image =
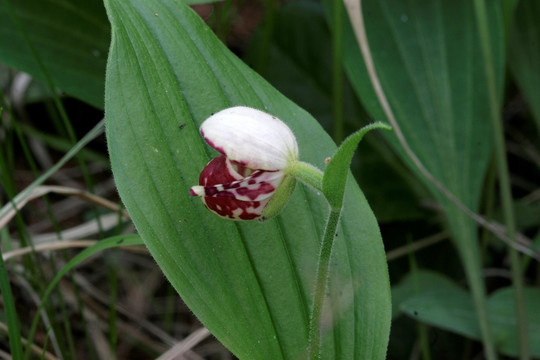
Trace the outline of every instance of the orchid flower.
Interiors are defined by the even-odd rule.
[[[191,195],[200,197],[207,208],[221,217],[234,220],[263,220],[276,215],[283,209],[294,189],[297,178],[306,184],[323,193],[330,206],[329,214],[321,244],[316,273],[315,289],[308,331],[309,344],[308,351],[310,359],[319,359],[321,355],[321,317],[327,287],[330,259],[343,204],[345,189],[350,163],[355,150],[363,136],[372,129],[391,129],[388,125],[381,123],[374,123],[359,130],[347,138],[336,152],[332,158],[326,158],[327,167],[324,173],[312,165],[299,161],[298,146],[294,134],[282,121],[273,116],[258,110],[246,107],[233,107],[218,112],[203,122],[200,131],[206,142],[221,154],[209,162],[201,172],[198,185],[191,188]]]
[[[295,186],[295,178],[287,172],[298,162],[298,146],[295,136],[287,125],[277,118],[259,110],[240,106],[223,110],[213,115],[203,122],[200,131],[206,142],[221,154],[209,162],[202,171],[199,178],[199,185],[191,187],[191,195],[200,197],[207,208],[221,217],[233,220],[263,220],[278,214],[286,204]]]

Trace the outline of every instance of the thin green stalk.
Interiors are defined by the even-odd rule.
[[[431,356],[429,342],[428,337],[429,329],[428,325],[426,325],[422,323],[418,323],[417,328],[420,344],[421,351],[423,360],[431,360]]]
[[[337,235],[336,231],[341,213],[341,207],[335,208],[331,208],[321,243],[315,278],[315,287],[313,297],[313,303],[310,315],[308,331],[308,349],[309,359],[320,359],[321,353],[321,333],[320,324],[328,280],[329,266],[334,240]],[[318,191],[323,192],[323,175],[322,171],[310,164],[302,162],[296,162],[286,170],[288,174],[309,185]]]
[[[39,176],[39,170],[35,162],[28,145],[25,136],[24,137],[20,127],[21,125],[16,119],[12,111],[10,114],[15,132],[22,148],[27,162],[28,162],[29,166],[34,177]],[[61,228],[54,214],[50,200],[48,195],[44,195],[42,198],[45,204],[47,213],[51,222],[53,229],[61,239]]]
[[[344,136],[343,98],[343,81],[344,77],[343,72],[343,36],[343,10],[344,12],[343,4],[339,1],[334,1],[333,6],[333,31],[332,33],[333,43],[332,84],[333,92],[332,90],[333,126],[333,137],[335,142],[339,143],[343,140]]]
[[[51,293],[62,277],[87,258],[99,252],[110,248],[114,248],[124,246],[135,246],[142,245],[142,240],[136,235],[121,235],[104,239],[84,250],[74,257],[59,271],[48,285],[46,290],[42,295],[41,302],[38,307],[37,311],[37,315],[35,315],[30,328],[28,338],[28,344],[32,344],[34,340],[34,336],[36,332],[39,321],[39,314],[46,304]],[[24,359],[30,359],[31,346],[27,346],[24,356]],[[23,359],[21,356],[19,359]]]
[[[421,322],[417,322],[417,329],[422,356],[423,360],[431,360],[431,356],[428,338],[428,333],[429,327]],[[414,252],[410,252],[408,256],[409,264],[411,273],[413,277],[415,294],[418,295],[420,291],[419,292],[418,273],[418,266]],[[410,237],[407,237],[407,245],[411,245],[413,244]]]
[[[109,343],[112,353],[116,353],[118,338],[117,321],[118,315],[116,309],[117,304],[118,300],[118,251],[113,250],[108,258],[107,264],[108,270],[107,274],[109,285],[110,292],[109,305],[109,327],[108,331]]]
[[[492,123],[495,146],[495,157],[497,165],[500,193],[507,233],[512,242],[516,242],[516,229],[513,208],[508,166],[506,160],[506,151],[504,139],[504,131],[500,114],[500,105],[497,90],[490,38],[485,0],[475,0],[474,4],[485,67],[485,73],[488,87],[490,114],[490,118]],[[527,320],[523,294],[523,281],[521,272],[520,257],[516,249],[509,246],[510,264],[512,278],[515,294],[516,310],[521,360],[530,359]]]
[[[336,231],[341,213],[341,209],[337,210],[332,209],[329,215],[322,241],[319,254],[316,275],[316,279],[312,311],[311,312],[308,333],[308,349],[309,359],[321,359],[321,332],[320,323],[328,280],[329,266],[334,240],[337,235]]]
[[[49,332],[47,332],[46,335],[43,345],[43,347],[41,353],[41,359],[45,359],[45,356],[47,352],[47,348],[48,342],[50,338]]]
[[[19,320],[17,314],[9,280],[9,276],[0,250],[0,291],[1,291],[4,308],[4,312],[8,328],[8,332],[11,355],[13,359],[21,359],[23,354],[22,349],[21,336],[19,328]]]
[[[482,271],[481,254],[475,227],[471,223],[469,218],[456,207],[450,207],[447,211],[448,220],[451,224],[450,225],[464,269],[472,296],[479,326],[486,359],[491,360],[496,360],[498,357],[490,325],[489,320],[486,296],[486,289]]]
[[[62,136],[50,134],[39,130],[28,124],[21,123],[17,122],[17,131],[21,132],[21,136],[24,140],[24,136],[25,136],[34,138],[44,143],[49,148],[64,153],[68,151],[72,148],[73,144],[71,143]],[[80,153],[81,157],[90,162],[102,164],[104,167],[108,166],[108,160],[106,156],[92,149],[83,149]]]
[[[8,204],[13,201],[16,193],[16,186],[15,181],[12,175],[15,169],[14,135],[14,131],[6,131],[3,146],[0,146],[0,188],[2,188],[7,196]],[[38,265],[39,263],[33,254],[23,258],[23,267],[25,271],[30,272],[30,276],[35,279],[38,284],[42,284],[45,277],[42,269]],[[21,214],[17,212],[15,215],[15,222],[17,231],[19,235],[21,246],[31,246],[29,239],[27,227]],[[7,105],[0,91],[0,104]],[[10,107],[5,107],[13,119],[12,111]],[[10,128],[15,128],[15,124]]]
[[[68,307],[64,298],[65,294],[61,291],[57,291],[57,297],[58,303],[53,306],[47,306],[51,312],[49,315],[51,319],[56,318],[62,324],[56,324],[58,329],[57,334],[58,334],[57,338],[62,338],[65,355],[67,357],[76,357],[77,352],[76,351],[75,341],[73,336],[73,332],[71,324],[71,319],[68,313]],[[58,269],[55,271],[59,271],[52,255],[50,257],[51,264],[53,269]],[[60,335],[62,330],[64,335],[65,336]],[[71,281],[73,281],[73,277],[71,275]],[[74,290],[78,289],[75,285]],[[56,310],[56,314],[52,312]]]

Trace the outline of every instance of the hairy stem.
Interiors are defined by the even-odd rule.
[[[321,330],[320,325],[326,290],[328,282],[328,277],[330,260],[335,237],[337,235],[336,231],[341,213],[341,208],[331,208],[320,247],[315,278],[315,287],[313,297],[313,305],[311,311],[308,332],[308,349],[309,359],[320,359],[321,353]],[[323,172],[317,168],[310,164],[302,162],[296,162],[286,170],[288,174],[295,177],[301,181],[322,192],[323,176]]]
[[[328,279],[329,266],[334,240],[337,235],[336,231],[341,213],[341,210],[332,210],[330,212],[321,244],[316,273],[316,279],[313,303],[310,319],[309,328],[308,347],[309,359],[321,359],[321,330],[320,323]]]

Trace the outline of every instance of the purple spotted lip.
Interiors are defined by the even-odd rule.
[[[283,178],[283,174],[279,171],[267,172],[269,171],[256,170],[246,177],[243,176],[236,170],[234,166],[224,155],[220,155],[209,162],[200,174],[198,187],[194,187],[190,190],[190,194],[194,196],[200,196],[206,207],[211,211],[222,217],[234,220],[252,220],[260,217],[263,210]]]

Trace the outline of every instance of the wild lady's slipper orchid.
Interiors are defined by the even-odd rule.
[[[282,121],[273,116],[258,110],[246,107],[233,107],[218,112],[203,122],[200,131],[206,142],[222,154],[209,162],[200,174],[198,186],[193,186],[190,191],[191,195],[200,197],[207,208],[221,217],[234,220],[264,219],[277,215],[285,205],[295,186],[295,178],[288,175],[287,170],[298,162],[298,147],[294,134]]]

